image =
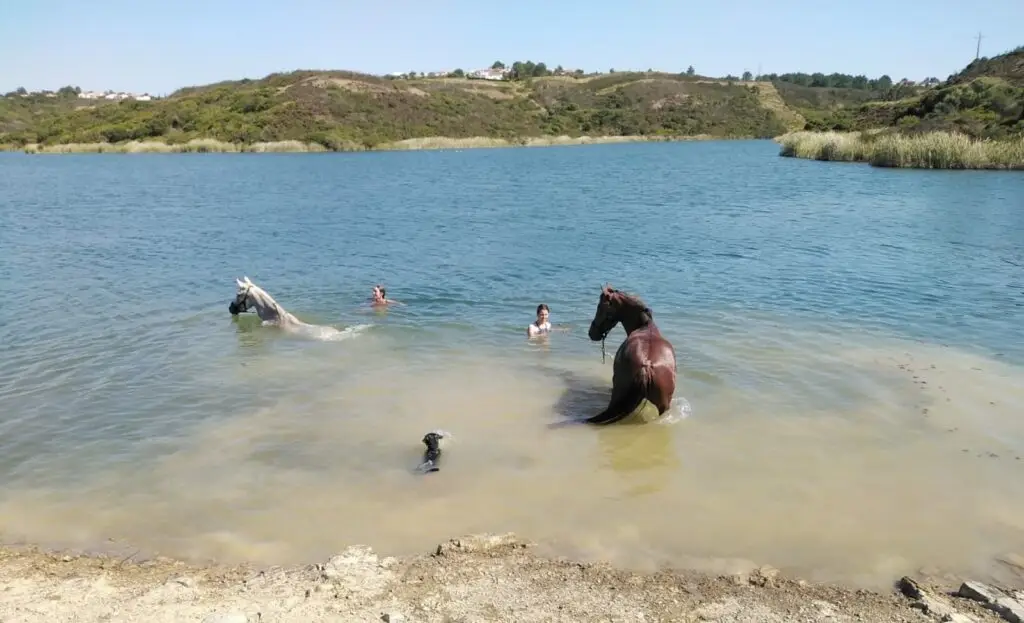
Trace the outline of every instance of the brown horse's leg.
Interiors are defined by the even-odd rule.
[[[645,381],[651,377],[643,372],[631,378],[622,371],[618,374],[614,374],[612,395],[608,405],[604,411],[586,420],[587,422],[595,424],[608,424],[616,422],[634,411],[648,392],[649,383]]]
[[[663,415],[670,408],[675,389],[675,375],[672,370],[662,367],[657,367],[652,370],[652,381],[647,392],[647,399],[657,407],[659,415]]]
[[[632,411],[643,395],[643,391],[632,382],[627,385],[621,385],[613,388],[612,396],[606,409],[600,413],[585,420],[593,424],[609,424],[617,421]]]

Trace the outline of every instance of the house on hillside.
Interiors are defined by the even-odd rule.
[[[472,78],[488,80],[505,80],[508,72],[504,69],[487,68],[485,69],[479,69],[467,74],[467,78]]]

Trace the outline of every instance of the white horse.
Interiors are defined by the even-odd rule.
[[[309,324],[298,319],[279,304],[264,290],[252,282],[246,275],[240,280],[236,278],[237,290],[236,297],[228,307],[233,316],[254,308],[263,325],[274,325],[284,330],[304,334],[316,339],[327,340],[335,340],[352,335],[352,329],[341,331],[333,327]]]

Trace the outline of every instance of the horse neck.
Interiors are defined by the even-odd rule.
[[[290,314],[273,299],[270,295],[262,291],[258,295],[257,300],[261,306],[277,316],[279,320],[287,320]]]
[[[657,329],[653,321],[653,318],[648,308],[640,305],[636,305],[625,308],[622,318],[621,323],[627,335],[628,335],[639,329],[650,328],[657,333]]]

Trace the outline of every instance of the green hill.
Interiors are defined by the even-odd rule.
[[[1024,87],[1024,46],[1020,46],[1014,50],[991,58],[985,57],[973,61],[960,72],[949,77],[946,84],[955,84],[967,82],[980,77],[997,78],[1019,87]]]
[[[806,127],[808,131],[791,132],[777,138],[782,156],[835,161],[866,162],[874,166],[919,168],[1024,170],[1024,47],[990,58],[978,59],[945,81],[909,92],[893,88],[879,101],[869,101],[851,108],[836,108]]]
[[[623,72],[585,76],[548,76],[519,80],[496,81],[450,77],[446,78],[391,79],[343,71],[295,71],[253,80],[232,81],[182,89],[167,97],[147,102],[129,100],[114,102],[81,99],[9,96],[0,99],[0,143],[19,146],[36,143],[46,145],[159,141],[177,145],[195,139],[212,139],[237,144],[288,141],[314,143],[333,150],[369,148],[401,140],[431,137],[467,138],[476,137],[516,140],[548,136],[652,136],[771,137],[802,125],[802,117],[788,110],[771,82],[716,80],[693,75],[649,72]]]
[[[976,60],[960,72],[933,86],[922,88],[894,88],[877,101],[867,101],[856,106],[834,109],[807,130],[857,131],[884,128],[890,128],[903,134],[912,135],[938,131],[961,133],[971,137],[1000,139],[1024,135],[1024,46],[995,57]]]

